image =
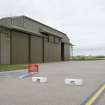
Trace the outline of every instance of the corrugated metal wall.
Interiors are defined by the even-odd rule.
[[[11,24],[11,18],[2,18],[4,19],[0,19],[0,25],[6,25],[7,26]]]
[[[10,39],[10,35],[8,34],[3,34],[5,33],[0,34],[1,40],[1,63],[4,64],[25,64],[29,63],[30,60],[30,63],[37,63],[46,62],[61,61],[61,42],[56,43],[55,41],[56,40],[52,38],[56,36],[53,36],[53,37],[49,35],[48,38],[44,38],[44,41],[42,37],[39,37],[35,36],[22,33],[23,32],[12,31],[11,34],[11,42]],[[64,44],[64,60],[69,60],[70,54],[70,49],[69,44]],[[30,39],[29,37],[30,35]],[[11,44],[11,48],[10,47]],[[11,53],[10,52],[11,49]],[[11,58],[10,56],[11,55]]]
[[[1,55],[3,55],[1,59],[3,64],[3,62],[8,64],[9,63],[14,64],[31,63],[48,62],[57,61],[61,61],[61,43],[65,43],[64,46],[64,60],[68,60],[70,56],[70,51],[69,44],[65,44],[70,42],[67,36],[63,33],[45,25],[31,19],[23,16],[19,16],[21,17],[5,18],[1,20],[0,19],[0,24],[13,26],[13,25],[23,29],[27,30],[27,34],[24,33],[22,33],[26,31],[20,32],[19,32],[15,30],[11,32],[11,40],[9,39],[7,42],[7,38],[6,40],[5,35],[1,35],[1,43],[2,43],[0,47],[1,47]],[[50,33],[46,33],[46,31],[44,34],[39,31],[42,29],[49,32]],[[37,36],[36,33],[38,33],[40,37]],[[28,31],[31,32],[30,34],[29,35]],[[31,36],[31,33],[35,33],[35,34],[32,34]],[[10,36],[8,36],[9,37],[10,39]],[[5,52],[7,51],[8,53]],[[46,38],[43,38],[44,37]]]
[[[11,24],[14,25],[21,27],[24,27],[24,18],[16,17],[18,18],[12,18],[12,20]]]
[[[0,65],[1,63],[1,31],[0,33]]]
[[[62,41],[64,42],[68,42],[69,44],[69,40],[66,34],[65,34],[50,27],[46,25],[40,23],[29,18],[25,17],[20,17],[23,18],[24,18],[24,28],[32,31],[33,32],[40,33],[39,29],[40,30],[41,29],[46,30],[54,34],[55,35],[60,36],[58,37],[62,37]]]

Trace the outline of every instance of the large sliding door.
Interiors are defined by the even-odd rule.
[[[11,43],[11,48],[12,46],[11,51],[11,60],[12,64],[27,64],[29,59],[28,60],[29,56],[29,45],[28,47],[29,43],[28,39],[29,41],[28,37],[30,37],[26,34],[19,32],[17,32],[13,31],[12,34],[11,40],[12,38]]]
[[[0,33],[0,47],[1,51],[0,52],[0,56],[1,62],[0,63],[3,64],[10,64],[10,35],[7,33]]]
[[[64,60],[66,61],[70,59],[70,45],[65,43],[64,46]]]
[[[32,36],[31,37],[30,43],[31,41],[30,48],[30,52],[31,60],[30,58],[31,63],[36,63],[43,62],[43,41],[42,37]]]

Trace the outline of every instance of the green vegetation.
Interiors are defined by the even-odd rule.
[[[5,71],[10,71],[22,69],[26,69],[27,67],[27,65],[22,64],[19,64],[15,65],[0,65],[0,72]],[[89,61],[94,60],[105,60],[105,56],[73,56],[72,59],[69,60],[78,61],[84,61],[91,60]]]
[[[26,65],[21,65],[23,64],[19,65],[20,64],[16,65],[0,65],[0,72],[3,71],[9,71],[13,70],[26,69]]]
[[[75,60],[79,61],[82,60],[80,61],[91,60],[105,60],[105,56],[73,56],[71,60]]]

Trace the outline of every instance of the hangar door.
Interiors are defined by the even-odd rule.
[[[13,31],[12,34],[11,47],[11,51],[12,49],[11,54],[12,64],[27,64],[28,62],[29,53],[27,52],[29,52],[28,47],[28,42],[29,44],[28,39],[28,35],[20,32],[17,32]]]
[[[0,45],[1,49],[1,53],[0,58],[1,56],[1,64],[10,64],[10,35],[7,33],[0,33],[0,43],[1,41]]]
[[[64,44],[64,60],[69,60],[70,58],[70,45],[68,44]]]
[[[43,38],[42,37],[32,36],[31,37],[31,42],[30,49],[31,63],[38,63],[43,62]]]

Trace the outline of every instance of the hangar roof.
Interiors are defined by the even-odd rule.
[[[45,36],[41,33],[47,33],[47,34],[56,36],[62,39],[62,42],[70,44],[69,38],[68,38],[66,34],[51,27],[37,21],[25,16],[17,16],[13,17],[8,17],[0,19],[0,26],[3,27],[10,29],[18,30],[21,31],[33,34],[44,37]]]

